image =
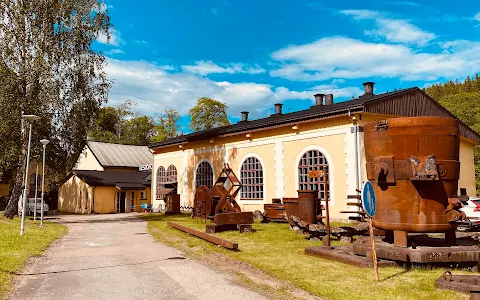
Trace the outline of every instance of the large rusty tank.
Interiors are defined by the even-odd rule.
[[[456,197],[460,167],[459,158],[459,145],[460,141],[458,121],[451,118],[439,117],[409,117],[405,118],[395,118],[370,123],[364,126],[365,150],[367,166],[367,176],[373,185],[377,201],[376,213],[373,219],[373,225],[378,228],[394,232],[397,240],[397,233],[403,232],[405,240],[407,232],[418,233],[452,232],[456,227],[455,221],[462,217],[459,208],[461,204]],[[398,242],[402,244],[407,242]]]

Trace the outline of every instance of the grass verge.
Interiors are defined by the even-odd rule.
[[[26,220],[25,233],[22,237],[19,235],[21,219],[17,217],[11,220],[0,215],[0,300],[2,296],[11,290],[12,280],[14,275],[23,268],[25,261],[30,257],[39,255],[56,239],[67,233],[67,227],[56,223],[44,222],[44,228],[39,227],[39,221]]]
[[[355,267],[341,263],[304,255],[304,248],[308,246],[321,245],[321,242],[310,241],[290,230],[288,224],[269,223],[265,224],[255,223],[254,228],[257,232],[251,233],[226,232],[215,234],[220,237],[238,243],[240,251],[236,252],[230,251],[184,233],[175,229],[168,228],[167,221],[173,221],[192,228],[205,231],[205,225],[185,215],[169,216],[158,214],[148,214],[140,216],[148,222],[149,231],[158,241],[181,250],[190,256],[201,257],[215,252],[249,264],[262,270],[269,275],[294,284],[314,295],[330,299],[468,299],[467,295],[454,292],[436,289],[433,282],[445,271],[441,269],[428,270],[423,268],[414,268],[407,270],[400,268],[380,268],[380,282],[375,281],[372,269]]]

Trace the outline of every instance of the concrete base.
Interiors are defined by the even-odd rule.
[[[439,263],[462,263],[474,265],[478,264],[480,257],[480,247],[476,245],[473,241],[458,239],[456,246],[447,246],[444,239],[428,237],[427,235],[415,235],[408,237],[409,241],[409,247],[399,247],[384,241],[379,237],[375,237],[376,254],[378,258],[408,263],[432,264]],[[371,257],[371,244],[368,237],[361,237],[353,245],[353,253],[360,256]]]
[[[305,248],[305,254],[319,257],[331,260],[333,260],[359,267],[373,267],[372,259],[360,256],[354,254],[352,250],[352,246],[323,247],[321,246],[314,246]],[[394,261],[378,260],[378,267],[385,267],[398,266]]]

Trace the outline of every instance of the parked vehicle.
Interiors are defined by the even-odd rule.
[[[461,199],[463,206],[461,209],[466,214],[467,220],[463,222],[459,223],[460,227],[471,229],[475,229],[480,228],[480,198],[474,197],[470,197],[467,199]]]
[[[35,198],[28,198],[27,212],[25,212],[29,215],[34,215],[35,207]],[[36,211],[37,215],[40,215],[41,213],[41,198],[37,198],[36,208],[37,210]],[[49,210],[49,208],[48,204],[44,203],[44,205],[43,212],[45,216]]]

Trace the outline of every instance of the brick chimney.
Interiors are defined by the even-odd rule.
[[[330,105],[334,104],[334,98],[333,94],[326,94],[325,97],[325,105]]]
[[[315,106],[322,106],[323,104],[324,96],[326,95],[318,93],[320,94],[316,94],[314,95],[315,101]]]
[[[275,113],[278,115],[282,114],[282,108],[283,104],[277,103],[278,104],[274,104],[275,108]]]
[[[241,112],[242,120],[240,121],[246,122],[244,121],[248,121],[248,116],[249,112],[247,111],[243,111]]]
[[[364,88],[364,92],[365,90],[364,96],[372,96],[374,93],[374,87],[375,83],[373,82],[365,82],[364,84],[363,82]]]

